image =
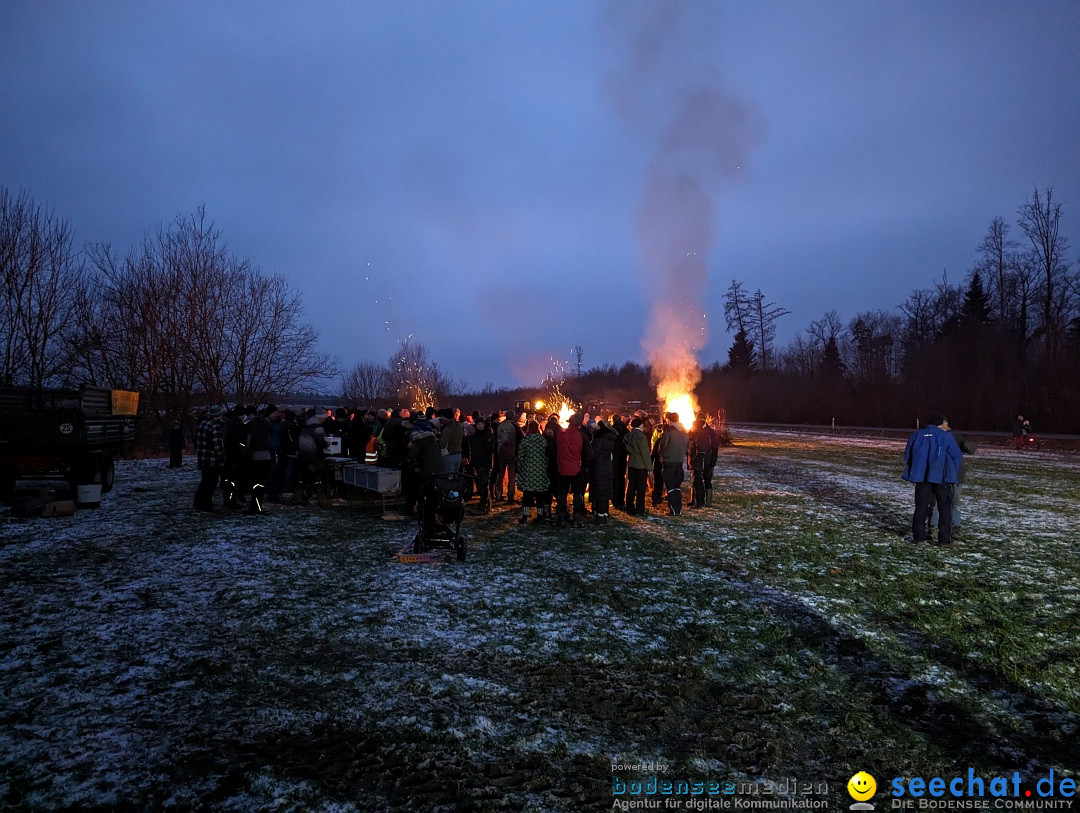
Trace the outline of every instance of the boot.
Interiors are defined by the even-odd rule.
[[[523,507],[521,510],[521,515],[518,521],[519,524],[523,524],[527,523],[528,519],[528,508]]]
[[[292,499],[292,505],[306,505],[308,498],[303,486],[297,485],[295,488]]]
[[[705,490],[705,506],[711,506],[712,502],[712,491],[714,491],[710,488]]]

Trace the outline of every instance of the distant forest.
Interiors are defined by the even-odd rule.
[[[341,376],[336,401],[357,406],[442,404],[487,410],[543,396],[545,386],[557,386],[574,402],[613,405],[656,400],[648,367],[633,363],[589,369],[531,388],[472,391],[442,371],[421,343],[406,340],[386,363],[363,361],[342,372],[340,361],[318,350],[318,331],[302,321],[302,297],[283,276],[268,276],[229,253],[203,209],[177,219],[123,254],[101,242],[75,247],[72,226],[22,193],[15,196],[0,187],[0,385],[75,386],[82,382],[141,391],[141,410],[163,420],[213,402],[281,400],[286,393],[319,392],[329,377]],[[1041,432],[1077,433],[1080,422],[1080,277],[1060,226],[1062,207],[1049,187],[1019,205],[1013,225],[1000,216],[991,221],[964,280],[952,285],[946,278],[913,293],[895,309],[866,311],[847,320],[830,310],[783,348],[775,345],[776,323],[789,311],[735,280],[723,300],[726,325],[734,339],[725,361],[705,362],[696,394],[705,409],[724,408],[730,420],[910,427],[929,409],[943,409],[956,427],[1004,430],[1019,411]]]
[[[750,295],[742,282],[733,281],[724,300],[727,328],[735,337],[725,361],[705,365],[696,393],[704,409],[725,408],[729,420],[896,427],[915,426],[930,408],[944,410],[955,427],[1004,431],[1019,412],[1039,431],[1072,434],[1080,431],[1080,276],[1070,256],[1069,240],[1059,232],[1062,209],[1049,187],[1018,207],[1015,229],[1001,216],[992,220],[963,280],[954,285],[944,278],[927,288],[914,290],[896,309],[861,312],[846,321],[833,310],[825,314],[785,347],[774,346],[775,322],[789,313],[758,291]],[[650,399],[650,371],[640,364],[593,368],[565,380],[561,390],[575,401],[601,403]],[[527,396],[528,390],[516,390],[506,394]]]

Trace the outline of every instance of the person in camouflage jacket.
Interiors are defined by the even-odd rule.
[[[525,435],[518,445],[517,470],[517,484],[523,492],[520,524],[528,521],[529,507],[536,506],[536,522],[546,521],[551,501],[551,482],[549,476],[549,443],[540,430],[537,420],[529,420],[525,427]]]

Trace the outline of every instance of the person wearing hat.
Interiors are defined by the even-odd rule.
[[[203,418],[197,426],[195,433],[195,443],[197,458],[197,464],[201,474],[201,479],[194,496],[193,508],[207,512],[214,512],[213,496],[222,472],[225,452],[223,428],[221,422],[225,409],[220,405],[212,405],[207,410]]]
[[[909,438],[904,453],[905,467],[901,478],[915,485],[915,506],[912,521],[912,542],[917,544],[927,541],[929,519],[932,507],[936,504],[939,516],[937,544],[946,545],[952,542],[952,514],[953,486],[957,483],[963,454],[949,429],[948,419],[941,412],[933,411],[927,415],[926,426],[915,431]]]

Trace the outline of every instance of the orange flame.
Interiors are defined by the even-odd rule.
[[[563,402],[559,409],[559,422],[561,427],[565,428],[569,426],[569,419],[573,413],[573,410],[568,402]]]
[[[698,402],[692,393],[684,393],[670,392],[664,398],[664,413],[673,412],[679,414],[679,422],[685,431],[690,431],[698,412]]]

